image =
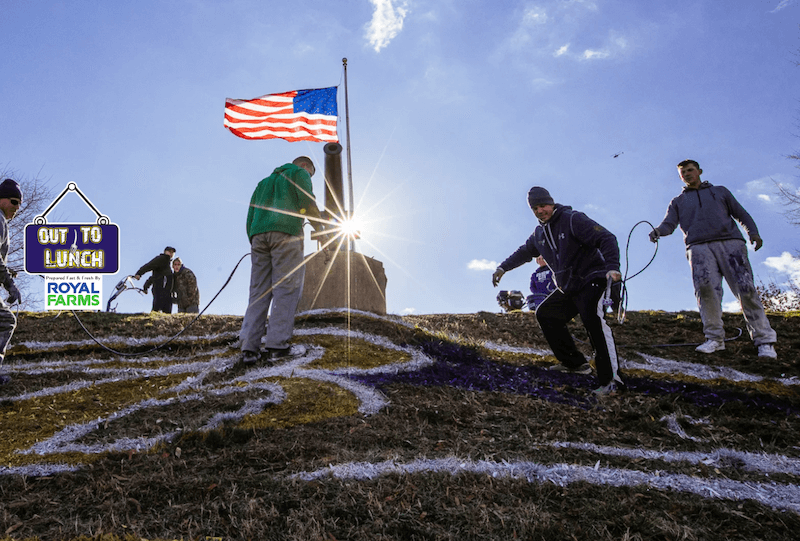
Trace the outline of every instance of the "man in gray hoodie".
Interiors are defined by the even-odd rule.
[[[695,349],[699,352],[710,353],[725,349],[722,315],[723,277],[741,305],[747,329],[758,350],[758,357],[778,358],[774,347],[776,335],[766,316],[756,288],[744,238],[735,221],[740,222],[757,252],[763,243],[753,219],[727,188],[701,181],[702,170],[695,160],[684,160],[678,164],[678,172],[686,185],[681,194],[673,199],[661,224],[650,233],[650,241],[655,242],[662,236],[670,235],[679,225],[683,233],[697,301],[703,325],[706,341]]]

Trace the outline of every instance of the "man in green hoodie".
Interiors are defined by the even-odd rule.
[[[247,234],[251,244],[251,275],[248,306],[246,310],[240,336],[241,340],[242,360],[245,364],[253,364],[261,358],[261,340],[265,334],[268,359],[273,360],[288,356],[290,352],[289,342],[293,333],[294,317],[302,292],[304,273],[303,261],[304,249],[303,225],[307,217],[315,231],[323,231],[323,227],[313,192],[311,178],[316,170],[311,159],[302,155],[291,163],[280,166],[259,183],[252,195],[246,222]],[[272,303],[268,329],[264,329]]]

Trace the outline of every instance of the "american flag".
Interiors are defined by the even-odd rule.
[[[244,100],[226,98],[224,126],[237,136],[247,139],[265,139],[278,138],[293,142],[298,141],[338,142],[337,127],[337,86],[319,89],[300,90],[262,96],[254,99]]]

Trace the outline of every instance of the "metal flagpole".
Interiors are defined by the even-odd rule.
[[[348,205],[348,216],[352,217],[354,209],[354,201],[352,175],[351,160],[350,127],[347,82],[347,58],[343,58],[344,74],[345,104],[346,127],[347,157],[347,166],[349,198]]]

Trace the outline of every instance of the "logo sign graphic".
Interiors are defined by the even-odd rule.
[[[102,305],[102,274],[116,274],[119,270],[120,256],[119,227],[98,211],[73,182],[69,184],[43,214],[37,217],[25,227],[24,242],[24,253],[25,271],[30,274],[42,275],[45,279],[45,310],[100,310]],[[68,192],[76,192],[97,216],[97,223],[47,223],[47,215]]]
[[[47,309],[54,310],[62,309],[79,310],[101,310],[102,292],[102,275],[76,275],[62,274],[64,275],[50,276],[46,277],[45,294],[45,302]]]
[[[84,274],[88,273],[115,274],[119,269],[119,231],[117,225],[67,224],[58,223],[45,225],[27,224],[25,228],[25,271],[31,274]]]

